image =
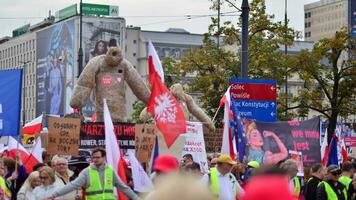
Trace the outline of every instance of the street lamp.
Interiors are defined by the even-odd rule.
[[[79,32],[80,32],[79,38],[79,42],[78,59],[78,77],[79,77],[83,69],[83,57],[82,40],[82,0],[80,0],[80,7],[79,5],[80,9],[79,8],[80,15],[79,25],[80,24],[79,30],[80,28]]]
[[[26,64],[30,63],[32,61],[20,61],[20,64],[22,64],[23,74],[23,90],[22,99],[23,103],[22,110],[23,110],[22,115],[22,124],[24,127],[26,119],[25,118],[26,102],[26,70],[25,68]]]
[[[242,2],[241,9],[234,5],[231,1],[227,0],[224,0],[227,2],[233,7],[242,12],[241,14],[242,22],[242,27],[241,54],[241,77],[244,78],[248,78],[248,62],[249,64],[248,57],[248,36],[249,16],[249,5],[248,0],[242,0]]]

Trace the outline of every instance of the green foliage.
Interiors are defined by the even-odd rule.
[[[147,105],[143,102],[139,100],[137,100],[133,105],[133,112],[131,116],[131,122],[134,123],[141,123],[143,122],[139,120],[139,117],[141,112],[146,106]]]
[[[323,39],[316,43],[311,51],[305,50],[301,51],[296,57],[297,61],[292,67],[293,72],[297,72],[301,79],[305,81],[304,88],[301,95],[293,100],[300,104],[294,108],[301,110],[313,110],[322,114],[329,121],[329,125],[328,129],[330,136],[335,128],[338,116],[346,118],[350,115],[356,113],[356,63],[355,59],[350,59],[346,53],[349,52],[351,56],[356,55],[355,49],[353,48],[356,43],[355,39],[351,39],[346,28],[336,32],[335,37],[328,39]]]

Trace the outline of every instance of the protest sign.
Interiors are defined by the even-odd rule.
[[[70,118],[63,118],[49,117],[48,136],[48,144],[47,149],[49,154],[54,155],[54,154],[63,155],[67,155],[76,156],[78,155],[80,124],[81,123],[80,119]]]
[[[263,162],[272,164],[281,161],[288,157],[287,149],[302,152],[304,165],[309,166],[315,163],[321,163],[319,136],[320,138],[319,117],[304,121],[288,121],[272,123],[266,122],[253,122],[244,120],[244,130],[248,145],[246,155],[250,161],[253,156],[253,160],[258,160]]]
[[[298,151],[289,150],[289,157],[294,160],[295,160],[297,164],[298,170],[297,176],[304,176],[304,169],[302,157],[302,153]]]
[[[141,124],[137,124],[136,126],[135,124],[135,140],[136,156],[139,162],[144,163],[146,163],[150,161],[150,159],[155,140],[156,134],[158,130],[154,124],[144,124],[146,125]]]
[[[79,149],[92,149],[96,147],[105,147],[105,127],[103,122],[91,122],[82,124],[80,131],[80,142]],[[124,150],[129,149],[135,149],[135,124],[129,123],[114,123],[114,132],[117,138],[120,145],[120,149]]]
[[[206,148],[206,152],[210,153],[214,153],[219,152],[221,151],[222,141],[222,133],[223,129],[216,129],[216,131],[211,131],[207,129],[204,129],[204,139]]]
[[[191,154],[193,157],[194,162],[197,162],[200,166],[202,173],[208,173],[209,171],[208,167],[207,156],[205,148],[205,144],[204,140],[203,133],[202,123],[198,122],[187,122],[187,130],[186,139],[182,155],[183,156],[186,154]]]

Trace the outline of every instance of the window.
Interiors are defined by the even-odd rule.
[[[310,37],[311,37],[311,32],[305,32],[305,38]]]
[[[133,44],[136,44],[138,42],[135,40],[133,40]]]

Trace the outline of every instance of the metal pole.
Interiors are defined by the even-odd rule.
[[[220,32],[219,34],[220,28],[220,0],[218,0],[218,16],[217,21],[218,19],[217,26],[218,30],[216,31],[218,31],[217,38],[217,46],[219,49],[220,45]]]
[[[248,0],[243,0],[242,3],[241,10],[242,8],[242,15],[241,13],[242,21],[242,53],[241,70],[241,74],[242,78],[248,78],[248,62],[249,64],[248,57],[248,37],[249,11],[249,5]]]
[[[80,28],[79,42],[78,59],[78,77],[79,77],[83,69],[83,57],[82,40],[82,0],[80,0],[80,11],[79,9],[80,15],[80,20],[79,22],[80,26],[79,30]]]
[[[286,97],[285,102],[286,106],[285,115],[287,119],[288,113],[288,71],[287,73],[288,69],[288,67],[286,64],[286,68],[285,83],[285,89]],[[285,26],[285,39],[287,36],[287,31],[288,33],[287,27],[288,29],[287,20],[287,0],[285,0],[285,16],[284,20]],[[288,48],[286,43],[285,42],[284,51],[285,55],[289,54],[288,53]]]

